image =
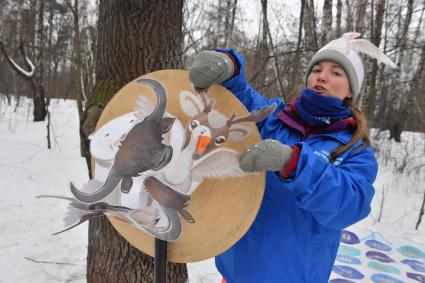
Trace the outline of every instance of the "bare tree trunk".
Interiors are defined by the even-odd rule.
[[[77,102],[78,111],[80,116],[81,116],[83,112],[83,108],[82,104],[83,100],[82,89],[82,84],[81,80],[82,76],[81,50],[80,36],[79,17],[79,7],[78,0],[74,0],[73,6],[69,1],[68,6],[71,10],[73,15],[74,39],[74,54],[75,66],[74,83],[75,95]]]
[[[268,16],[267,11],[268,7],[268,1],[266,0],[261,0],[262,14],[262,38],[260,43],[260,47],[261,61],[264,62],[267,60],[269,54],[268,45]]]
[[[181,68],[182,26],[182,18],[183,0],[165,0],[159,1],[137,0],[125,0],[119,1],[101,0],[99,4],[98,36],[96,62],[96,84],[89,98],[81,121],[83,145],[87,160],[90,160],[87,136],[93,132],[97,121],[104,107],[117,91],[130,81],[139,76],[160,69]],[[148,282],[154,282],[154,271],[153,258],[137,250],[121,237],[105,217],[90,220],[87,265],[87,283]],[[168,263],[167,282],[187,282],[186,264],[174,264]]]
[[[39,70],[36,75],[40,84],[43,84],[44,68],[44,63],[43,59],[44,53],[44,12],[45,3],[44,0],[38,0],[40,1],[40,5],[38,13],[38,27],[36,32],[36,36],[37,40],[36,44],[38,51],[35,62],[38,67]]]
[[[47,51],[48,49],[47,64],[48,62],[47,69],[47,74],[46,83],[45,85],[47,89],[46,105],[47,123],[46,127],[47,133],[47,146],[49,150],[51,147],[51,137],[50,133],[51,118],[49,109],[50,101],[50,94],[52,89],[51,76],[52,70],[50,64],[52,60],[52,52],[53,30],[53,20],[54,16],[53,1],[51,0],[49,5],[48,24],[49,22],[48,35],[48,44]]]
[[[401,141],[401,133],[404,127],[407,120],[410,109],[413,105],[415,87],[406,93],[404,92],[402,87],[398,84],[395,88],[395,93],[396,97],[395,101],[399,101],[403,99],[401,98],[406,95],[408,99],[405,99],[404,103],[400,103],[399,109],[393,109],[393,111],[398,111],[402,115],[397,119],[391,119],[390,132],[390,136],[394,138],[397,141]],[[403,24],[401,29],[399,29],[397,44],[399,47],[399,55],[398,66],[400,71],[395,74],[394,79],[395,82],[398,82],[404,79],[401,74],[405,63],[406,45],[408,31],[411,21],[413,10],[413,0],[408,0],[407,11]],[[424,49],[422,49],[422,53],[418,69],[414,76],[413,85],[417,86],[420,81],[420,75],[424,66],[420,65],[424,63]]]
[[[305,11],[305,18],[304,23],[305,37],[307,49],[313,53],[317,51],[318,49],[317,37],[316,30],[316,20],[314,10],[314,2],[310,0],[310,4],[305,0],[301,0],[304,2],[303,5],[306,10]]]
[[[26,55],[24,48],[23,43],[20,44],[19,49],[22,58],[26,66],[30,71],[26,72],[13,61],[7,53],[2,42],[0,40],[0,53],[3,53],[10,67],[22,78],[29,83],[32,91],[33,100],[34,104],[33,112],[34,122],[41,121],[45,120],[46,114],[46,105],[43,92],[43,88],[34,77],[35,67],[28,62],[30,62]]]
[[[214,35],[214,39],[213,44],[215,47],[225,47],[220,44],[221,42],[222,31],[223,21],[223,15],[227,14],[226,13],[223,2],[224,0],[217,0],[218,8],[216,20],[216,33],[218,33]]]
[[[282,79],[279,70],[280,70],[277,53],[274,46],[272,37],[267,16],[267,14],[265,14],[265,26],[269,41],[269,47],[273,55],[274,61],[274,69],[276,78],[278,82],[279,92],[279,97],[285,99],[284,89]]]
[[[345,0],[346,12],[346,31],[349,32],[354,31],[353,24],[352,6],[349,0]]]
[[[46,109],[47,121],[46,128],[47,132],[46,136],[47,142],[47,148],[50,149],[51,149],[51,145],[50,128],[51,123],[50,114],[50,110],[49,112],[48,108],[50,104],[50,98],[47,98],[46,101]]]
[[[284,95],[283,99],[285,102],[289,100],[293,91],[295,91],[295,87],[297,83],[299,69],[300,65],[301,49],[302,38],[303,24],[305,7],[304,6],[304,1],[301,1],[301,4],[299,21],[298,36],[296,49],[294,58],[293,59],[291,64],[292,66],[292,70],[289,74],[289,78],[288,95]]]
[[[322,26],[320,38],[321,46],[324,46],[329,40],[332,34],[332,0],[325,0],[324,2],[323,9],[323,13]]]
[[[75,62],[73,62],[75,66],[74,71],[74,87],[75,95],[80,122],[83,118],[83,104],[82,85],[81,80],[82,76],[81,69],[81,55],[80,38],[79,15],[79,7],[78,0],[74,0],[74,5],[70,1],[72,0],[67,0],[66,3],[72,13],[73,17],[74,39],[74,58]],[[80,125],[80,136],[84,135],[83,134],[81,124]],[[79,140],[81,141],[80,148],[82,149],[85,147],[82,143],[83,140]],[[83,152],[80,153],[83,155]]]
[[[416,224],[415,228],[417,231],[422,221],[422,218],[425,213],[425,192],[423,197],[422,204],[422,205],[420,210],[418,219]]]
[[[391,85],[393,80],[393,76],[392,75],[389,81],[385,72],[385,66],[381,66],[379,71],[377,80],[379,84],[379,94],[377,97],[375,114],[374,117],[381,117],[381,119],[374,119],[374,127],[388,129],[390,124],[390,119],[382,119],[382,117],[387,117],[387,113],[393,111],[391,107],[394,103],[394,99],[390,99],[392,90],[393,88],[389,86]],[[390,31],[387,27],[384,31],[382,41],[383,39],[383,52],[386,53],[389,45],[389,35]],[[384,26],[388,27],[391,21],[390,17],[390,13],[385,12],[384,19]],[[389,8],[389,3],[387,0],[385,9],[388,11],[390,7]]]
[[[414,103],[419,114],[420,118],[418,120],[418,116],[413,113],[415,112],[410,112],[410,120],[406,123],[407,125],[411,124],[412,128],[425,133],[425,126],[423,122],[425,119],[424,113],[425,105],[425,96],[421,88],[417,93],[415,93],[414,99]],[[425,0],[422,0],[422,7],[416,29],[413,38],[413,45],[417,45],[420,40],[420,35],[423,30],[422,23],[425,10]],[[422,76],[421,83],[424,84],[425,77]]]
[[[35,58],[36,54],[37,54],[36,49],[37,40],[36,38],[37,30],[36,32],[37,22],[37,8],[38,0],[32,0],[34,1],[29,1],[29,13],[31,18],[28,22],[23,24],[21,32],[25,34],[21,37],[21,41],[26,42],[28,52],[31,58]]]
[[[250,78],[250,81],[254,87],[261,90],[266,83],[267,74],[266,76],[266,68],[268,64],[269,56],[269,52],[267,26],[267,10],[268,0],[261,0],[261,20],[259,24],[259,30],[260,32],[258,38],[257,36],[257,41],[254,59],[254,66],[257,66],[255,74]]]
[[[18,108],[20,104],[20,100],[21,96],[17,96],[15,104],[14,112],[16,113],[17,112],[17,108]]]
[[[368,2],[368,0],[359,0],[358,2],[357,0],[356,16],[355,31],[361,33],[361,34],[365,33],[366,29],[365,22],[365,17],[366,9]]]
[[[368,78],[369,82],[368,84],[369,86],[367,90],[367,98],[366,115],[370,121],[370,125],[373,126],[374,117],[374,113],[376,106],[377,89],[376,88],[376,78],[378,70],[378,65],[375,59],[372,64],[372,70]],[[374,45],[379,47],[381,40],[381,34],[382,28],[385,9],[385,0],[377,0],[376,7],[376,14],[375,19],[372,18],[375,23],[373,27],[372,34],[372,39],[371,41]]]
[[[227,0],[226,18],[225,23],[225,36],[224,45],[226,48],[229,44],[229,40],[231,39],[233,33],[235,18],[237,6],[237,0]]]
[[[342,0],[337,0],[337,7],[336,24],[336,38],[339,38],[342,34],[341,23],[342,5]],[[347,8],[348,10],[348,7]]]
[[[54,13],[53,4],[53,0],[50,0],[49,6],[48,23],[49,24],[48,31],[48,42],[47,51],[48,49],[47,60],[48,64],[47,69],[47,75],[46,82],[47,82],[45,86],[48,94],[51,93],[52,87],[51,76],[52,78],[52,67],[51,69],[52,56],[53,32],[54,30],[53,25]]]
[[[34,73],[34,81],[38,89],[37,102],[34,101],[34,112],[37,112],[38,117],[44,116],[42,120],[44,120],[47,114],[47,109],[48,105],[47,105],[45,100],[44,75],[44,44],[45,40],[44,31],[44,14],[45,0],[38,0],[40,1],[38,13],[38,27],[36,32],[36,36],[37,40],[36,44],[38,51],[35,62],[37,67],[38,67],[38,71]],[[37,104],[37,110],[35,108]],[[33,115],[36,116],[36,114]]]
[[[406,93],[407,97],[406,103],[404,106],[400,116],[398,118],[392,125],[390,129],[390,138],[394,138],[394,141],[401,142],[401,133],[405,125],[410,112],[413,106],[415,99],[415,95],[418,90],[422,90],[425,84],[423,82],[423,78],[425,71],[425,43],[422,47],[421,57],[419,61],[417,70],[413,78],[413,84],[410,90]]]
[[[379,215],[377,220],[378,224],[380,222],[382,218],[384,205],[385,199],[385,186],[383,186],[382,190],[381,199],[380,210]]]

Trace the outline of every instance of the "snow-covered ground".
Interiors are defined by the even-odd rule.
[[[78,116],[75,112],[75,102],[69,101],[65,102],[53,101],[51,106],[52,130],[52,150],[47,150],[46,127],[46,122],[32,123],[32,116],[31,101],[25,100],[22,106],[13,113],[13,107],[5,107],[5,100],[2,96],[0,112],[0,190],[1,194],[0,207],[2,214],[0,221],[0,283],[19,282],[85,282],[85,265],[87,234],[87,225],[64,234],[53,237],[50,235],[62,225],[58,218],[65,213],[66,203],[59,201],[55,202],[36,199],[37,194],[63,194],[66,190],[70,180],[78,180],[83,182],[88,176],[84,161],[79,155]]]
[[[67,194],[69,182],[83,183],[88,179],[86,165],[79,152],[78,119],[75,101],[53,100],[50,104],[52,137],[52,150],[47,150],[46,129],[46,122],[32,123],[32,102],[26,98],[14,112],[14,100],[8,107],[4,96],[0,96],[0,212],[0,283],[41,282],[85,282],[85,265],[87,238],[87,223],[68,232],[52,237],[51,233],[57,231],[62,227],[61,219],[66,209],[66,202],[59,201],[55,202],[34,198],[41,194]],[[425,135],[416,133],[403,133],[403,143],[397,144],[388,141],[386,132],[373,131],[373,138],[377,146],[380,165],[379,175],[375,184],[376,194],[371,215],[353,228],[354,232],[364,228],[379,232],[393,239],[401,239],[403,243],[410,243],[418,248],[425,247],[425,223],[420,224],[419,230],[414,230],[425,189]],[[212,259],[189,265],[189,282],[218,283],[221,278],[216,270]],[[418,258],[423,263],[425,258]]]

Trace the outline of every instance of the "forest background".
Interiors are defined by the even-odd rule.
[[[235,0],[118,1],[58,0],[0,0],[0,91],[6,99],[5,103],[19,107],[22,96],[32,98],[33,121],[47,121],[47,147],[51,148],[50,115],[49,108],[51,100],[58,98],[77,101],[80,123],[81,153],[88,163],[87,136],[93,129],[102,109],[117,90],[131,80],[148,72],[163,68],[188,68],[198,52],[219,47],[233,47],[247,58],[246,77],[255,88],[268,97],[279,97],[288,102],[304,87],[304,71],[312,55],[327,42],[349,31],[356,31],[382,49],[399,67],[395,70],[365,58],[367,72],[363,89],[355,102],[366,115],[375,136],[385,132],[385,138],[399,143],[404,152],[394,160],[383,152],[385,145],[380,137],[381,147],[377,147],[377,155],[393,163],[399,173],[405,173],[412,159],[407,145],[403,148],[402,131],[425,133],[424,113],[425,109],[425,45],[424,0],[337,0],[303,0],[299,1]],[[104,66],[115,65],[107,60],[118,54],[127,60],[127,66],[116,66],[112,84]],[[415,163],[408,173],[417,177],[425,164]],[[96,263],[88,264],[88,275],[102,266],[97,256]],[[417,212],[416,230],[420,225],[424,208],[424,200]],[[413,159],[417,161],[424,157],[425,148]],[[163,57],[154,52],[162,48],[167,51]],[[176,273],[184,281],[184,267]],[[120,25],[125,28],[108,29]],[[161,34],[161,29],[170,32]]]

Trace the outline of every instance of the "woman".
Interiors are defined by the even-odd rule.
[[[236,51],[229,49],[200,52],[189,72],[189,77],[196,88],[208,88],[213,82],[220,82],[235,95],[251,111],[266,104],[277,103],[276,112],[257,125],[263,140],[251,146],[240,157],[240,167],[247,172],[267,171],[265,193],[258,215],[247,233],[234,245],[216,258],[216,266],[228,283],[286,282],[291,283],[312,282],[316,283],[327,282],[337,253],[342,229],[359,221],[369,214],[371,201],[374,194],[373,183],[377,173],[377,163],[370,145],[365,116],[351,104],[354,97],[359,94],[363,83],[364,71],[362,60],[354,49],[359,50],[357,45],[375,48],[373,57],[393,63],[368,41],[355,39],[359,34],[348,33],[326,45],[313,56],[306,73],[306,87],[296,99],[286,104],[277,99],[268,100],[252,88],[244,78],[244,59]]]

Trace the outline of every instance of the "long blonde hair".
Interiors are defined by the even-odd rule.
[[[348,150],[351,147],[356,144],[359,140],[363,139],[364,143],[359,149],[365,147],[370,146],[371,143],[368,135],[368,131],[367,120],[365,116],[356,106],[352,104],[352,97],[344,100],[345,104],[352,109],[352,118],[356,121],[357,125],[354,133],[349,143],[339,147],[331,153],[331,158],[334,160],[341,154]]]

